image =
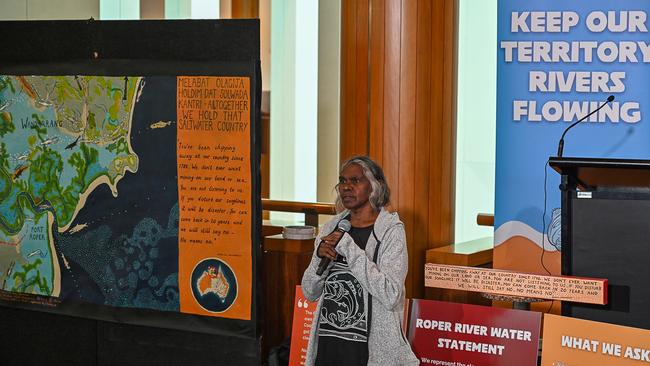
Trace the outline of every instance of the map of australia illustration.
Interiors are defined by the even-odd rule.
[[[88,225],[74,222],[78,214],[85,206],[89,195],[100,186],[107,185],[114,197],[118,196],[117,184],[128,172],[137,173],[139,160],[131,145],[132,119],[140,78],[131,77],[59,76],[0,76],[0,290],[51,296],[58,296],[61,290],[61,262],[65,266],[67,261],[64,254],[59,252],[53,234],[73,233],[83,230]]]

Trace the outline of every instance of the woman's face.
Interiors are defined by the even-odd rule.
[[[357,164],[350,164],[342,171],[339,177],[339,182],[337,186],[341,201],[343,205],[346,209],[353,210],[358,209],[370,204],[369,199],[372,189],[371,184],[365,176],[362,167]]]

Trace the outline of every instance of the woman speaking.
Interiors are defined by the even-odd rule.
[[[316,246],[311,261],[302,278],[302,290],[307,300],[314,301],[320,298],[313,320],[309,341],[306,364],[319,366],[332,365],[340,366],[353,365],[418,365],[419,361],[413,353],[401,327],[403,318],[405,295],[404,281],[407,273],[408,257],[404,227],[397,214],[388,212],[385,207],[389,203],[390,191],[381,167],[366,156],[356,156],[342,164],[336,189],[337,193],[336,206],[338,214],[323,227],[315,242]]]

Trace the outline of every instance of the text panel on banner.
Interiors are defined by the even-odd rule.
[[[561,244],[559,176],[553,174],[545,164],[548,157],[557,155],[559,139],[565,128],[601,105],[612,95],[616,98],[569,132],[565,139],[564,156],[650,159],[650,128],[645,120],[650,96],[647,86],[650,81],[650,43],[647,39],[649,2],[640,0],[616,1],[595,0],[589,2],[536,0],[530,1],[500,0],[498,4],[497,113],[497,156],[495,210],[495,242],[494,267],[530,272],[559,274]]]
[[[177,134],[179,208],[179,274],[181,311],[206,315],[215,315],[250,320],[252,274],[251,245],[251,232],[250,118],[249,100],[250,82],[249,78],[205,77],[178,77]]]

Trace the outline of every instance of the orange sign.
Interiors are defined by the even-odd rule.
[[[250,79],[246,77],[177,77],[177,154],[179,201],[179,270],[180,308],[181,312],[250,320],[251,312],[252,270],[250,132]]]
[[[630,366],[650,363],[650,330],[646,330],[610,324],[545,314],[544,321],[542,356],[542,366],[556,366],[560,365],[575,366],[610,365]]]
[[[290,353],[289,366],[305,365],[306,355],[313,317],[317,306],[317,302],[310,302],[305,299],[300,286],[296,286],[296,290],[294,306]]]
[[[470,291],[485,292],[503,295],[545,299],[561,300],[602,305],[607,303],[607,280],[605,279],[564,276],[548,276],[517,272],[471,267],[434,264],[429,263],[425,265],[425,286]]]

